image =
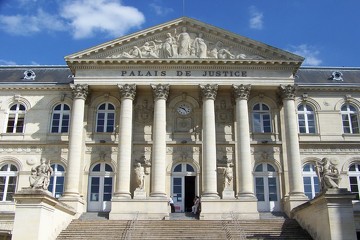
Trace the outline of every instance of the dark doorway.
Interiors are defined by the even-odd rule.
[[[196,185],[195,181],[196,177],[194,176],[185,176],[185,212],[191,212],[193,204],[193,201],[195,197],[195,185]]]

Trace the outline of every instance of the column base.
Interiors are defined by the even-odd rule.
[[[203,193],[202,192],[201,199],[220,199],[220,197],[217,192],[213,193]]]
[[[227,220],[240,219],[259,219],[260,217],[257,208],[257,200],[246,200],[248,201],[233,199],[235,200],[215,200],[205,199],[201,198],[201,210],[199,218],[201,220],[224,220],[229,219]]]
[[[117,199],[131,199],[131,194],[128,192],[116,192],[114,193],[112,198]]]
[[[109,220],[163,220],[169,218],[169,214],[170,210],[167,199],[140,199],[126,200],[114,199],[111,203],[111,210],[109,214]]]
[[[85,213],[85,202],[83,198],[78,194],[65,194],[65,192],[63,196],[59,198],[59,201],[68,205],[73,208],[76,212],[76,217],[79,217],[84,211]]]
[[[153,192],[151,193],[150,194],[150,198],[165,199],[167,199],[168,198],[166,194],[167,193],[159,192]]]
[[[238,193],[237,199],[238,198],[239,200],[243,200],[247,201],[245,200],[253,201],[257,201],[257,199],[255,195],[253,194],[255,193],[249,192],[241,192],[243,193]]]
[[[293,209],[309,200],[307,196],[303,193],[299,192],[292,192],[294,193],[290,193],[290,195],[284,197],[283,201],[284,203],[284,211],[289,217],[292,210]]]

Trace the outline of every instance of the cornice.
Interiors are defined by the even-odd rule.
[[[358,85],[351,84],[333,85],[302,85],[298,83],[297,85],[299,91],[325,91],[348,92],[348,91],[355,92],[360,92],[360,84]]]
[[[27,85],[21,84],[11,83],[13,84],[8,83],[10,84],[0,84],[0,90],[47,90],[45,91],[51,90],[56,91],[60,90],[65,91],[71,91],[70,86],[69,84],[63,85],[51,85],[47,86],[42,85],[42,86],[32,83]]]

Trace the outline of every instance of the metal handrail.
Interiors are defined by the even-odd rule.
[[[238,219],[234,213],[234,212],[231,211],[230,213],[231,221],[230,219],[231,224],[230,226],[227,220],[222,220],[222,222],[223,228],[226,233],[226,235],[227,239],[231,240],[233,239],[246,240],[247,238],[246,234],[244,230],[241,226],[238,220]],[[235,238],[233,238],[233,232],[239,233],[239,236]],[[235,227],[235,229],[229,229],[232,228]]]
[[[136,214],[132,220],[131,220],[129,225],[128,225],[124,231],[124,233],[122,239],[125,240],[131,240],[132,238],[132,234],[135,230],[136,228],[136,224],[138,220],[138,218],[139,212],[136,212]]]

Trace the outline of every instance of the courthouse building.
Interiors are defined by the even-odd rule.
[[[0,237],[13,234],[18,206],[17,193],[28,186],[32,168],[40,164],[40,159],[45,158],[54,168],[48,189],[56,200],[74,210],[74,219],[84,212],[109,212],[109,219],[167,219],[170,213],[168,201],[171,195],[177,212],[190,212],[195,195],[201,197],[200,220],[221,219],[231,215],[241,218],[257,219],[261,212],[283,212],[290,217],[294,209],[314,198],[320,189],[319,179],[316,173],[316,163],[326,157],[339,171],[341,179],[339,185],[355,194],[351,209],[353,213],[352,223],[360,231],[360,216],[357,210],[360,180],[359,116],[360,106],[360,68],[326,67],[300,67],[305,59],[294,54],[192,19],[184,17],[125,36],[65,57],[66,66],[0,66]]]

